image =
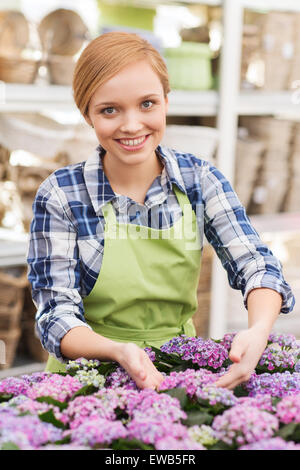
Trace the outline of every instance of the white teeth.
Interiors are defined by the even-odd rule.
[[[125,139],[120,139],[120,141],[123,145],[132,146],[136,146],[140,144],[144,141],[146,137],[144,135],[143,137],[136,139],[129,139],[123,140]]]

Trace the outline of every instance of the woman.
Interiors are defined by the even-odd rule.
[[[271,328],[279,313],[287,313],[293,309],[294,298],[282,275],[280,263],[262,243],[249,221],[236,195],[224,177],[207,162],[189,154],[180,153],[160,145],[165,129],[169,87],[167,70],[163,59],[152,46],[135,34],[113,32],[105,34],[92,41],[83,52],[76,66],[73,83],[74,99],[86,121],[94,129],[100,145],[87,161],[57,170],[40,186],[35,199],[28,260],[33,299],[37,306],[37,331],[43,346],[50,352],[47,370],[54,371],[64,370],[66,360],[81,357],[120,362],[140,388],[156,388],[163,378],[151,362],[143,348],[150,345],[159,346],[176,335],[196,336],[192,318],[197,308],[197,289],[200,272],[203,232],[215,249],[228,275],[231,287],[242,291],[249,318],[249,328],[237,334],[229,356],[234,363],[216,385],[232,388],[248,378],[255,367],[266,345]]]

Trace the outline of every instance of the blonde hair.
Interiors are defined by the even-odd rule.
[[[147,60],[159,77],[166,97],[170,90],[167,67],[161,55],[150,43],[134,33],[118,32],[111,32],[103,34],[91,41],[83,51],[77,62],[74,73],[73,80],[73,95],[76,104],[83,116],[87,116],[90,99],[98,87],[111,78],[123,68],[132,63],[141,60]]]

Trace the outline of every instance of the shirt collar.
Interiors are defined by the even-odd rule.
[[[98,214],[104,205],[113,200],[117,197],[110,185],[109,181],[104,172],[101,156],[102,157],[106,151],[99,145],[86,161],[84,168],[84,177],[88,194],[89,194],[95,213]],[[172,190],[172,184],[176,184],[178,188],[186,194],[186,190],[175,153],[172,149],[159,145],[156,150],[164,163],[165,169],[165,175],[166,179],[165,184],[168,190]]]

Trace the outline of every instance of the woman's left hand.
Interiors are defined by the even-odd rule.
[[[230,359],[233,363],[228,370],[215,384],[216,386],[230,389],[234,389],[238,385],[249,380],[251,375],[254,371],[257,364],[266,347],[269,333],[257,325],[256,325],[246,330],[243,330],[236,334],[233,341],[229,355]]]

